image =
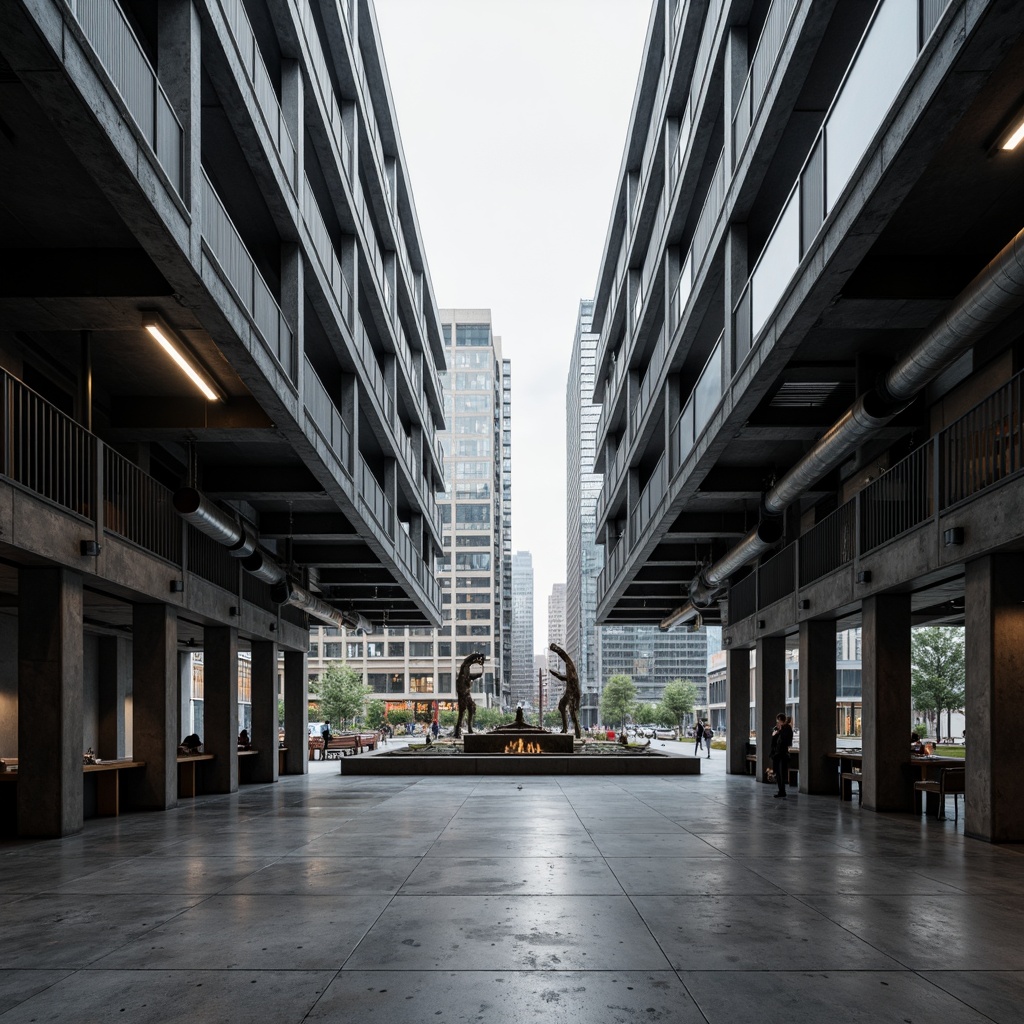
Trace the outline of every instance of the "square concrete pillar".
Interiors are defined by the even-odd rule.
[[[757,779],[767,783],[767,772],[771,765],[770,755],[771,737],[777,715],[786,711],[785,637],[773,637],[760,638],[756,643],[755,690],[755,720],[757,724]]]
[[[81,830],[83,823],[83,671],[84,649],[82,609],[82,580],[80,574],[59,568],[23,567],[18,572],[18,834],[24,836],[59,837]]]
[[[307,651],[285,651],[284,659],[285,744],[288,749],[286,756],[286,774],[304,774],[308,772],[308,700]]]
[[[799,792],[815,794],[835,794],[837,789],[837,762],[828,756],[836,747],[836,630],[834,620],[801,621],[799,635],[800,726]]]
[[[863,807],[878,811],[910,811],[913,806],[912,778],[907,767],[910,761],[911,673],[911,639],[910,596],[906,594],[882,594],[864,600],[862,608],[862,647],[863,795]]]
[[[139,779],[132,779],[132,798],[137,805],[149,809],[164,809],[177,805],[178,688],[177,613],[172,606],[162,604],[140,605],[133,607],[133,758],[147,763]]]
[[[1021,727],[1024,722],[1024,557],[1018,554],[1001,554],[966,563],[965,597],[966,639],[966,763],[965,834],[993,842],[1024,842],[1024,803],[1018,786],[1024,769],[1024,746],[1021,741]]]
[[[253,760],[251,777],[254,782],[278,782],[278,713],[276,688],[277,676],[277,643],[264,641],[253,641],[251,655],[251,675],[252,743],[258,754]]]
[[[204,718],[206,734],[203,738],[205,751],[215,755],[215,759],[207,764],[206,776],[211,792],[227,793],[238,791],[238,771],[237,740],[239,731],[238,716],[238,650],[237,627],[209,627],[204,632]]]
[[[132,666],[131,645],[127,638],[112,636],[100,636],[98,646],[98,756],[104,759],[124,758],[126,749],[125,716],[127,696],[130,689]]]
[[[750,651],[747,647],[728,651],[726,655],[727,747],[727,774],[747,774],[746,752],[750,737]]]

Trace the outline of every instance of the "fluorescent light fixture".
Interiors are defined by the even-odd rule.
[[[143,320],[143,326],[209,401],[219,401],[224,397],[209,384],[182,351],[185,347],[181,341],[158,317],[148,313]]]
[[[1024,139],[1024,116],[1020,116],[1015,124],[1011,128],[1008,135],[998,143],[998,147],[1002,150],[1007,151],[1011,151],[1017,148]]]

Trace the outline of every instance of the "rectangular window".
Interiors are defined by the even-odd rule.
[[[410,657],[431,657],[433,654],[433,642],[416,641],[409,644],[409,653]]]
[[[388,693],[387,687],[389,676],[385,673],[367,673],[366,676],[368,686],[376,693]]]
[[[488,461],[458,461],[455,466],[455,480],[467,480],[488,479],[492,474],[492,464]]]
[[[455,583],[457,588],[462,589],[472,589],[489,588],[491,584],[491,580],[487,577],[476,577],[458,576]]]
[[[405,679],[404,674],[395,673],[388,676],[388,693],[405,693]]]
[[[485,347],[491,344],[490,326],[486,324],[456,324],[456,347]]]
[[[367,642],[367,658],[384,658],[384,642]]]
[[[410,693],[434,693],[434,681],[432,675],[423,674],[421,675],[411,675],[409,682]]]
[[[481,482],[474,483],[462,482],[455,490],[455,497],[459,499],[487,499],[490,495],[490,487],[489,483]]]
[[[491,653],[491,646],[490,642],[467,641],[465,642],[456,642],[456,657],[464,657],[476,652],[481,653],[489,657]]]
[[[486,593],[456,593],[456,604],[489,604],[491,600],[490,594]]]
[[[451,641],[439,641],[437,645],[437,652],[439,657],[451,657]]]
[[[348,642],[346,645],[346,660],[362,659],[362,654],[363,646],[362,642]]]
[[[492,421],[490,416],[459,416],[454,419],[454,426],[453,433],[458,434],[490,434],[492,427]]]
[[[480,534],[458,535],[456,538],[456,547],[460,548],[464,547],[483,548],[489,548],[491,545],[491,538],[485,533]]]
[[[456,391],[491,391],[493,386],[493,379],[489,372],[480,371],[476,372],[459,372],[455,373]]]
[[[491,440],[485,437],[479,438],[456,438],[453,445],[449,445],[450,450],[445,451],[445,455],[451,455],[457,458],[490,458],[492,449]]]
[[[456,394],[455,399],[455,413],[475,413],[490,412],[491,408],[491,396],[488,394]]]
[[[392,642],[394,641],[388,643],[388,657],[393,658],[403,658],[405,646],[403,642]]]
[[[449,672],[440,672],[437,678],[437,693],[452,693],[452,674]]]
[[[491,368],[492,358],[490,352],[474,351],[462,351],[454,353],[454,367],[456,370],[463,369],[476,369]]]
[[[342,646],[340,642],[329,642],[324,644],[324,657],[331,659],[340,659],[342,656],[341,652]]]
[[[491,557],[490,553],[479,552],[457,552],[455,556],[456,562],[456,568],[459,570],[489,570],[491,567]]]
[[[442,327],[444,341],[446,345],[451,345],[451,336],[452,330],[450,324],[443,324]]]
[[[460,503],[456,505],[456,523],[460,525],[468,523],[477,523],[490,524],[490,508],[489,504],[474,504]]]

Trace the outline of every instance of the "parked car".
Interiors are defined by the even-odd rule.
[[[677,740],[679,737],[678,730],[672,729],[659,728],[654,731],[654,737],[660,740]]]

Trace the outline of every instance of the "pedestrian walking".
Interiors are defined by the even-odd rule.
[[[790,758],[789,751],[793,741],[793,729],[785,713],[777,714],[776,724],[772,734],[770,754],[778,788],[775,798],[786,798],[786,784],[788,776]]]
[[[710,726],[706,726],[704,730],[704,738],[707,750],[707,758],[710,759],[711,755],[711,743],[714,736],[714,731]]]
[[[704,736],[704,725],[702,719],[698,718],[695,726],[694,727],[693,733],[695,740],[695,755],[700,756],[702,744]]]

